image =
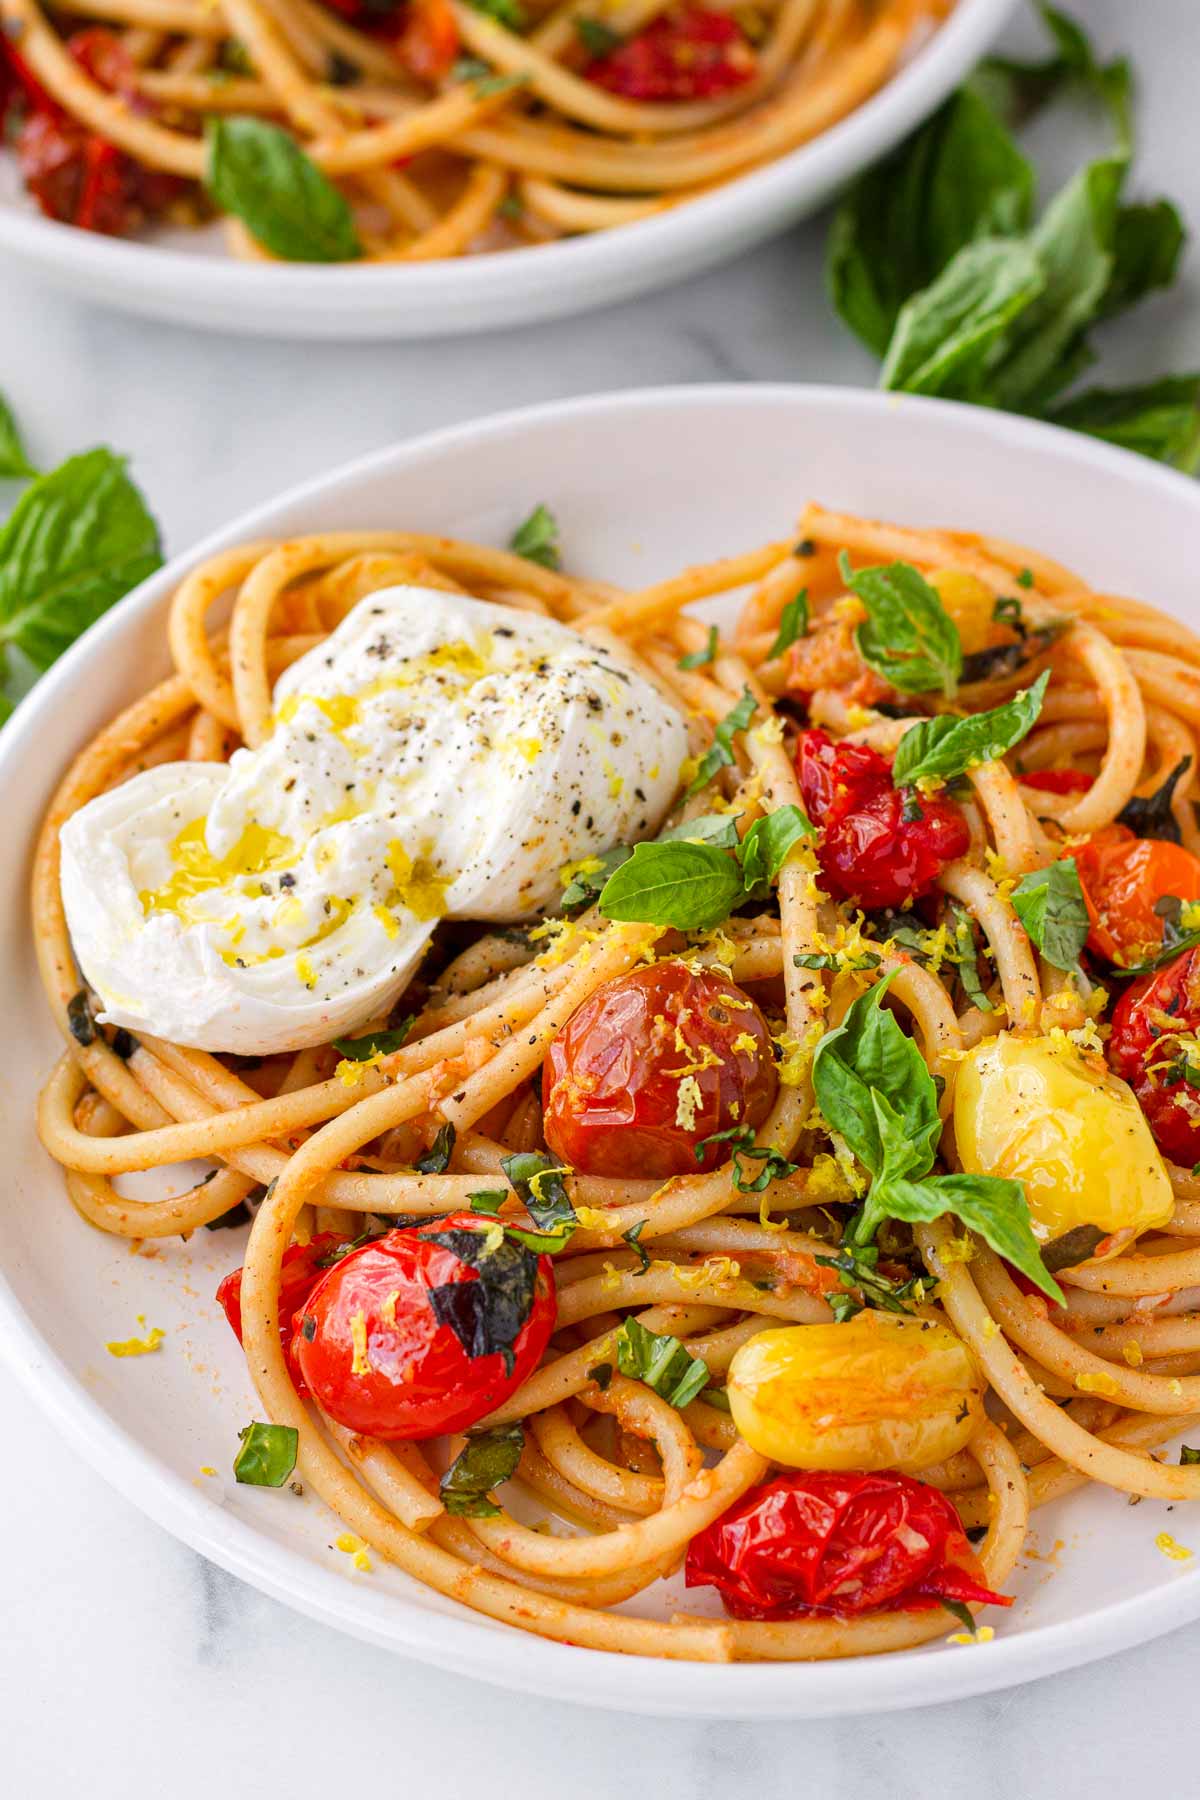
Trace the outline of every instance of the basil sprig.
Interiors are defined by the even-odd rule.
[[[674,1407],[681,1408],[697,1397],[708,1382],[709,1372],[705,1361],[692,1357],[678,1337],[657,1334],[640,1324],[636,1318],[628,1317],[616,1335],[615,1344],[618,1368],[622,1374],[640,1380]]]
[[[241,1445],[233,1463],[234,1478],[241,1484],[280,1488],[287,1482],[295,1469],[298,1451],[298,1429],[289,1426],[254,1421],[238,1433]]]
[[[1024,876],[1012,893],[1012,905],[1030,938],[1047,962],[1064,971],[1076,968],[1087,940],[1090,924],[1075,860],[1071,857],[1058,860],[1044,868]]]
[[[757,704],[751,691],[747,686],[737,703],[715,727],[713,743],[700,759],[696,774],[686,792],[689,798],[702,789],[725,767],[731,766],[736,762],[731,744],[735,733],[745,731],[754,716]]]
[[[519,1421],[482,1430],[467,1431],[464,1448],[443,1476],[439,1486],[439,1495],[448,1513],[461,1517],[483,1518],[499,1516],[501,1509],[489,1498],[492,1492],[512,1477],[518,1467],[524,1446],[524,1431]]]
[[[856,633],[857,650],[869,667],[900,692],[917,693],[939,690],[948,698],[954,694],[961,674],[963,655],[959,631],[934,589],[913,565],[900,562],[854,570],[844,550],[838,562],[844,585],[862,601],[868,616]]]
[[[362,247],[347,199],[283,128],[258,118],[209,116],[205,128],[208,153],[204,184],[219,207],[241,219],[255,240],[275,256],[287,261],[330,263],[352,261],[362,256]]]
[[[1047,669],[1030,688],[1021,691],[1004,704],[983,713],[961,718],[945,714],[922,721],[906,731],[897,749],[892,772],[894,784],[899,788],[925,778],[946,782],[965,772],[969,767],[998,759],[1026,737],[1040,715],[1050,675]]]
[[[755,822],[733,855],[709,845],[664,839],[635,846],[633,854],[608,879],[599,898],[600,913],[613,920],[656,924],[682,930],[705,930],[722,923],[743,900],[761,897],[778,875],[793,845],[816,829],[797,806],[790,804]]]
[[[545,504],[539,504],[515,530],[509,542],[509,550],[550,570],[557,570],[561,565],[558,522]]]
[[[886,977],[852,1004],[841,1025],[825,1035],[814,1054],[813,1081],[818,1104],[830,1130],[839,1135],[873,1179],[850,1236],[853,1249],[870,1244],[883,1220],[930,1221],[949,1213],[983,1237],[993,1249],[1061,1304],[1062,1293],[1044,1265],[1031,1228],[1026,1198],[1020,1182],[976,1174],[930,1175],[941,1131],[935,1083],[920,1052],[881,1003],[892,978]]]

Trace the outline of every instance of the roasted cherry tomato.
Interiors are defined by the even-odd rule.
[[[418,79],[434,84],[444,79],[449,73],[458,55],[460,43],[458,29],[450,0],[411,0],[397,45],[397,52],[401,60]]]
[[[279,1333],[292,1377],[301,1393],[306,1392],[292,1355],[293,1315],[304,1305],[313,1289],[324,1277],[328,1257],[348,1240],[335,1232],[316,1235],[307,1245],[293,1244],[284,1252],[279,1301]],[[243,1271],[240,1267],[225,1277],[218,1287],[216,1296],[240,1344],[242,1339],[241,1292]]]
[[[681,6],[659,16],[645,30],[585,65],[584,76],[612,92],[632,100],[661,102],[711,98],[735,89],[751,79],[757,67],[755,55],[744,33],[731,15],[697,6]]]
[[[796,763],[805,809],[822,834],[818,853],[826,889],[836,898],[855,900],[868,910],[898,907],[930,890],[946,863],[965,853],[971,838],[962,811],[949,798],[920,796],[912,806],[892,784],[891,762],[870,747],[832,740],[824,731],[813,727],[799,734]]]
[[[636,969],[603,985],[574,1013],[550,1047],[543,1130],[552,1153],[571,1166],[591,1175],[659,1179],[711,1169],[730,1158],[730,1143],[709,1144],[698,1157],[700,1141],[736,1126],[757,1127],[768,1115],[778,1087],[769,1030],[757,1005],[732,982],[672,959]]]
[[[504,1235],[499,1225],[467,1212],[392,1231],[338,1260],[309,1296],[297,1318],[292,1356],[311,1393],[332,1417],[353,1431],[384,1439],[419,1440],[467,1429],[508,1398],[536,1368],[554,1327],[556,1304],[552,1263]]]
[[[1155,974],[1133,981],[1115,1008],[1108,1046],[1108,1062],[1133,1088],[1160,1149],[1169,1160],[1190,1169],[1200,1158],[1200,1089],[1192,1085],[1192,1079],[1200,1081],[1200,1068],[1191,1060],[1200,1026],[1200,949],[1182,955]]]
[[[733,1507],[691,1541],[686,1559],[686,1585],[717,1587],[727,1611],[737,1619],[789,1619],[820,1612],[846,1616],[881,1610],[918,1610],[947,1599],[965,1603],[1011,1605],[1011,1599],[988,1590],[953,1505],[940,1491],[911,1477],[890,1470],[871,1473],[806,1472],[784,1475],[747,1492]]]
[[[1023,785],[1038,791],[1062,795],[1083,793],[1089,791],[1095,778],[1083,771],[1065,768],[1051,769],[1023,773],[1019,778]]]
[[[5,109],[25,187],[48,217],[107,235],[129,235],[165,209],[181,190],[182,183],[174,176],[146,168],[124,152],[65,113],[39,86],[12,50],[6,52],[17,82]],[[75,61],[96,84],[132,103],[138,100],[135,68],[116,34],[98,27],[74,33],[66,43]]]
[[[1186,902],[1200,899],[1200,859],[1179,845],[1166,840],[1137,837],[1123,825],[1109,825],[1072,850],[1091,923],[1088,947],[1097,955],[1110,962],[1131,964],[1162,947],[1163,921],[1154,906],[1169,895]]]

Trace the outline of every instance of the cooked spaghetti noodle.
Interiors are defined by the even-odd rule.
[[[545,242],[643,219],[784,155],[836,123],[875,92],[947,8],[947,0],[766,0],[765,6],[668,9],[661,0],[472,5],[463,0],[397,0],[394,7],[335,0],[75,0],[47,11],[34,0],[0,0],[0,114],[5,99],[4,50],[10,61],[13,138],[31,190],[52,216],[107,232],[132,232],[154,215],[193,216],[207,168],[205,120],[250,117],[285,127],[354,206],[363,256],[372,261],[416,261]],[[240,217],[228,217],[228,246],[239,257],[269,256]]]
[[[778,1618],[645,1617],[612,1609],[679,1568],[690,1544],[772,1472],[720,1405],[720,1382],[740,1349],[770,1327],[828,1323],[838,1279],[820,1262],[847,1247],[854,1195],[813,1104],[812,1046],[873,983],[890,974],[889,1003],[943,1087],[944,1117],[971,1046],[1071,1032],[1094,1055],[1097,992],[1037,954],[1012,908],[1012,885],[1106,825],[1189,756],[1169,800],[1184,846],[1200,849],[1192,802],[1200,711],[1200,639],[1140,602],[1094,592],[1050,559],[984,535],[880,525],[810,505],[791,538],[629,593],[489,548],[405,531],[347,532],[225,551],[192,571],[174,595],[168,632],[176,671],[114,720],[77,758],[51,803],[37,851],[33,901],[38,958],[67,1047],[42,1096],[38,1127],[80,1214],[97,1228],[132,1239],[184,1237],[258,1193],[240,1298],[247,1364],[266,1419],[298,1433],[298,1472],[354,1535],[404,1572],[498,1621],[587,1648],[708,1661],[840,1657],[902,1649],[945,1634],[946,1614],[930,1605]],[[910,725],[946,703],[900,695],[903,717],[861,661],[850,633],[861,613],[845,588],[842,557],[901,561],[934,580],[951,611],[987,598],[986,618],[1011,619],[1018,595],[1025,636],[957,701],[977,713],[1050,674],[1041,716],[1016,753],[968,769],[969,848],[941,871],[935,908],[962,908],[985,953],[970,994],[953,963],[914,951],[821,888],[804,856],[784,860],[776,895],[710,931],[688,933],[605,919],[594,904],[571,920],[529,930],[447,934],[406,1043],[348,1071],[332,1047],[270,1057],[252,1071],[239,1059],[77,1027],[80,986],[59,891],[59,828],[91,798],[164,759],[223,759],[271,733],[271,682],[370,593],[400,581],[461,592],[567,622],[598,644],[613,640],[688,711],[697,755],[745,689],[757,710],[704,799],[680,800],[674,818],[725,807],[740,829],[801,799],[793,756],[798,712],[845,741],[893,752]],[[582,1529],[569,1537],[529,1529],[501,1505],[474,1517],[448,1512],[438,1478],[451,1449],[354,1433],[297,1390],[279,1338],[281,1269],[291,1243],[462,1213],[509,1155],[542,1147],[545,1060],[570,1019],[607,983],[678,960],[725,976],[757,997],[775,1033],[782,1080],[757,1142],[778,1154],[758,1192],[730,1181],[730,1164],[660,1181],[567,1172],[579,1228],[553,1260],[558,1312],[544,1359],[484,1423],[527,1425],[512,1486]],[[990,1389],[964,1449],[919,1471],[977,1536],[982,1577],[1000,1589],[1022,1553],[1030,1510],[1090,1480],[1131,1496],[1200,1498],[1200,1472],[1155,1453],[1200,1420],[1200,1176],[1168,1163],[1175,1212],[1140,1238],[1118,1233],[1059,1270],[1067,1306],[1054,1310],[978,1238],[957,1236],[947,1218],[895,1229],[887,1254],[920,1278],[914,1313],[953,1326]],[[636,1377],[597,1377],[628,1317],[704,1360],[709,1387],[677,1408]],[[135,1202],[118,1193],[113,1177],[198,1158],[213,1165],[210,1178],[174,1199]],[[704,659],[707,631],[688,608],[749,586],[735,634]],[[803,586],[811,616],[787,654],[772,654],[786,606]],[[414,1165],[447,1126],[453,1151],[433,1173]],[[505,1227],[534,1223],[512,1192],[496,1214]],[[214,632],[209,614],[232,593],[230,624]]]

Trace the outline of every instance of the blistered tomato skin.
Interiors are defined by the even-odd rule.
[[[341,1234],[323,1233],[313,1237],[308,1244],[291,1244],[283,1255],[278,1308],[280,1338],[292,1378],[302,1394],[306,1392],[292,1353],[293,1321],[295,1313],[303,1306],[313,1289],[324,1278],[323,1260],[347,1240]],[[240,1344],[242,1340],[241,1291],[243,1271],[240,1267],[225,1277],[218,1287],[216,1296]]]
[[[988,1589],[951,1501],[936,1489],[895,1471],[839,1473],[818,1471],[780,1476],[748,1492],[732,1508],[692,1540],[686,1560],[686,1585],[716,1587],[729,1614],[738,1619],[778,1620],[825,1614],[845,1617],[878,1611],[923,1610],[946,1599],[967,1604],[1011,1605],[1011,1600]]]
[[[1185,902],[1200,900],[1200,859],[1181,846],[1162,839],[1138,838],[1123,825],[1112,824],[1072,850],[1091,924],[1087,948],[1110,963],[1131,965],[1158,951],[1162,945],[1163,921],[1153,908],[1167,895]]]
[[[949,1457],[964,1447],[982,1417],[983,1383],[968,1349],[951,1330],[941,1323],[866,1310],[842,1324],[787,1326],[757,1334],[737,1351],[730,1366],[727,1388],[732,1416],[740,1435],[761,1454],[785,1466],[834,1471],[892,1469],[913,1472]]]
[[[536,1368],[553,1329],[556,1312],[553,1269],[548,1256],[535,1257],[474,1214],[456,1214],[420,1227],[393,1230],[334,1264],[297,1315],[292,1355],[312,1395],[335,1420],[353,1431],[387,1440],[420,1440],[469,1428],[509,1397]]]
[[[551,1152],[572,1168],[595,1176],[660,1179],[712,1169],[730,1159],[730,1144],[710,1144],[698,1158],[695,1150],[703,1139],[738,1125],[756,1128],[769,1114],[778,1087],[769,1029],[758,1006],[732,982],[673,959],[631,971],[602,986],[574,1013],[550,1047],[544,1085],[544,1133]]]
[[[1171,1080],[1172,1064],[1177,1068],[1186,1051],[1179,1038],[1194,1038],[1200,1030],[1200,951],[1192,950],[1154,974],[1131,983],[1114,1012],[1108,1048],[1109,1064],[1132,1086],[1161,1152],[1172,1162],[1190,1169],[1200,1158],[1200,1092],[1184,1078]]]
[[[832,740],[823,730],[812,728],[801,733],[796,748],[796,766],[805,810],[821,832],[818,852],[824,888],[836,898],[854,900],[868,910],[899,907],[931,890],[946,863],[966,853],[971,837],[962,811],[946,797],[918,798],[919,817],[905,818],[906,798],[892,785],[891,762],[869,747]]]
[[[1107,1234],[1137,1234],[1167,1224],[1173,1210],[1173,1192],[1147,1122],[1130,1086],[1095,1059],[1083,1057],[1066,1037],[1021,1036],[1006,1032],[975,1047],[959,1065],[955,1088],[954,1127],[958,1156],[965,1171],[1022,1181],[1036,1238],[1045,1243],[1078,1226],[1091,1224]]]

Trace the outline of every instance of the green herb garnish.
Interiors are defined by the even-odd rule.
[[[348,200],[282,127],[256,118],[210,116],[206,122],[207,163],[204,182],[215,203],[224,211],[240,218],[254,238],[275,256],[287,261],[333,263],[355,260],[362,256],[362,247]]]
[[[1060,859],[1022,878],[1012,893],[1012,905],[1031,940],[1049,964],[1064,971],[1075,969],[1091,928],[1074,857]]]
[[[240,1484],[279,1488],[287,1482],[295,1469],[298,1451],[298,1430],[294,1427],[254,1421],[238,1433],[241,1445],[233,1464],[234,1477]]]
[[[466,1433],[466,1445],[442,1477],[439,1487],[439,1495],[448,1513],[461,1517],[483,1518],[499,1516],[501,1509],[489,1498],[492,1491],[511,1478],[517,1469],[524,1446],[524,1429],[518,1421],[484,1430],[471,1430]]]
[[[509,545],[511,551],[550,570],[557,570],[561,565],[559,545],[559,528],[555,517],[544,504],[539,504],[513,533]]]
[[[640,1380],[674,1407],[681,1408],[697,1397],[708,1382],[708,1369],[703,1360],[692,1357],[678,1337],[653,1333],[632,1317],[625,1319],[614,1340],[618,1367],[624,1375]]]
[[[921,721],[906,731],[897,749],[892,768],[893,783],[899,788],[922,779],[950,781],[974,765],[998,759],[1028,735],[1040,713],[1051,674],[1047,669],[1032,686],[996,708],[962,718],[945,714]]]

